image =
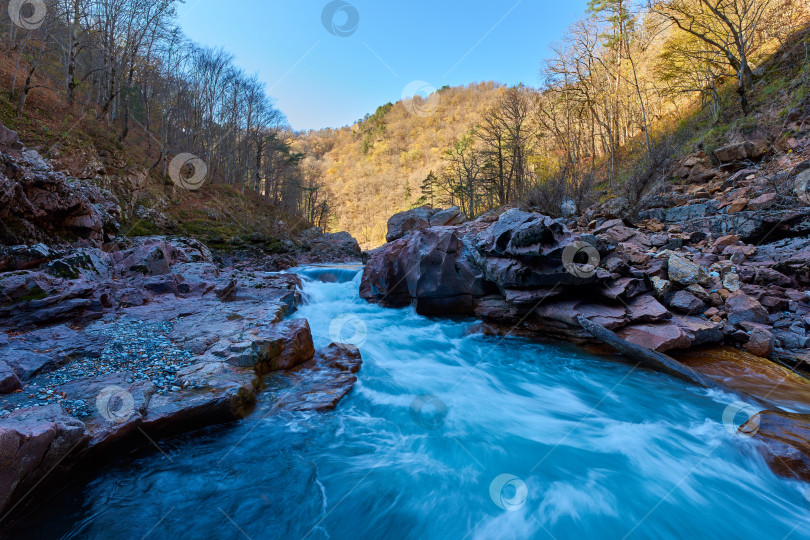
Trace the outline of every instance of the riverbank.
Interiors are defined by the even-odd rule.
[[[0,486],[0,510],[5,518],[36,500],[45,488],[96,460],[115,459],[142,445],[160,446],[159,440],[194,429],[241,418],[253,411],[257,394],[264,386],[267,373],[296,369],[298,391],[288,391],[276,407],[286,410],[330,410],[351,389],[361,359],[353,347],[332,345],[316,351],[307,320],[288,320],[301,304],[300,281],[296,275],[217,266],[204,246],[177,239],[138,239],[132,249],[110,253],[90,248],[42,264],[46,270],[16,270],[0,274],[5,303],[1,334],[3,389],[0,399],[0,428],[3,444],[3,482]],[[70,276],[57,278],[46,271],[53,267]],[[42,298],[28,299],[38,293]]]
[[[112,193],[53,169],[36,151],[24,148],[14,132],[0,125],[0,216],[2,220],[0,259],[0,522],[34,502],[53,485],[89,464],[114,459],[141,445],[160,446],[158,441],[197,428],[242,418],[251,412],[268,373],[293,370],[306,384],[293,384],[278,409],[330,410],[353,387],[361,360],[355,348],[327,343],[316,351],[307,320],[289,320],[301,304],[300,279],[293,274],[278,274],[278,270],[319,260],[356,261],[361,257],[358,243],[346,234],[325,234],[316,229],[308,230],[283,250],[285,255],[267,254],[268,239],[259,234],[212,249],[194,238],[157,236],[131,238],[118,235],[121,206]]]
[[[386,309],[358,297],[361,269],[297,268],[306,301],[292,317],[309,321],[316,349],[334,341],[334,321],[348,322],[341,337],[357,345],[364,359],[353,391],[330,413],[274,409],[289,373],[272,374],[265,390],[258,392],[255,412],[236,422],[159,442],[165,453],[155,450],[128,455],[93,472],[91,479],[63,486],[39,507],[21,518],[8,533],[14,537],[78,537],[94,539],[146,535],[184,539],[218,537],[349,539],[364,538],[533,538],[602,537],[679,538],[729,535],[774,540],[807,538],[804,484],[773,475],[759,454],[757,441],[735,434],[737,425],[723,416],[737,395],[703,389],[664,374],[639,368],[610,354],[595,354],[570,344],[480,334],[473,319],[423,317],[410,308]]]
[[[725,213],[707,221],[668,223],[649,217],[634,223],[591,212],[588,219],[564,220],[515,209],[501,209],[459,226],[434,226],[417,216],[421,209],[393,216],[389,228],[391,241],[370,254],[361,286],[362,297],[390,308],[413,304],[419,314],[475,316],[485,323],[487,332],[507,335],[512,333],[585,344],[607,341],[618,350],[643,365],[671,373],[704,387],[720,387],[740,394],[742,387],[737,380],[743,373],[755,373],[761,387],[748,399],[781,419],[781,430],[744,428],[767,441],[774,471],[810,481],[810,416],[790,414],[808,410],[780,404],[781,385],[789,372],[769,359],[795,370],[802,402],[810,405],[810,388],[802,376],[808,372],[810,300],[806,294],[810,245],[804,231],[809,208],[799,206],[773,212],[749,211],[745,216]],[[675,354],[711,345],[743,349],[747,354],[726,355],[726,377],[716,373],[710,363],[693,362],[691,368],[661,353]],[[769,222],[778,233],[755,244],[753,237],[729,234],[738,220],[760,224],[747,230],[760,230]],[[679,217],[690,208],[679,206]],[[714,230],[722,223],[722,237]]]

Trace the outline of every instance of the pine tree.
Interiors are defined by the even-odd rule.
[[[427,177],[422,181],[421,188],[422,197],[419,199],[423,201],[423,204],[427,204],[433,208],[434,202],[434,196],[437,178],[434,172],[431,170]]]

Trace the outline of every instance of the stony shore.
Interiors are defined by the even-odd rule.
[[[199,241],[176,237],[142,237],[133,239],[116,236],[121,210],[112,194],[57,172],[35,152],[25,149],[12,131],[0,127],[0,212],[3,228],[0,246],[0,522],[33,503],[51,486],[89,466],[189,430],[244,417],[252,411],[259,392],[267,388],[275,410],[329,410],[352,389],[361,360],[358,350],[350,345],[333,344],[316,352],[307,320],[289,318],[302,302],[299,277],[275,272],[299,262],[295,257],[275,258],[250,249],[218,257]],[[360,260],[360,246],[347,234],[325,234],[313,229],[302,236],[310,251],[299,255],[302,263],[321,259]]]
[[[369,254],[361,286],[361,297],[393,308],[413,304],[419,314],[475,316],[482,321],[481,331],[499,334],[516,333],[583,344],[606,343],[633,360],[698,384],[734,392],[765,410],[740,429],[765,441],[770,462],[776,472],[810,481],[810,384],[804,376],[810,371],[810,299],[805,291],[810,277],[810,208],[801,204],[786,208],[724,210],[706,217],[706,209],[735,198],[741,182],[753,173],[749,171],[718,182],[715,204],[687,198],[659,219],[646,214],[635,222],[618,218],[602,207],[579,219],[559,219],[506,207],[460,225],[433,226],[429,218],[438,211],[422,208],[395,215],[389,222],[389,242]],[[800,186],[810,179],[810,170],[802,168],[793,180]],[[668,198],[678,198],[680,189],[673,189]],[[769,226],[774,234],[760,236]],[[687,353],[691,361],[676,359]],[[701,213],[699,219],[683,218]]]
[[[350,346],[334,345],[316,352],[307,320],[288,318],[302,302],[297,275],[219,267],[203,245],[182,239],[146,238],[134,241],[128,250],[109,252],[94,247],[75,250],[69,257],[42,263],[42,269],[7,269],[0,276],[3,305],[0,366],[0,437],[3,462],[0,480],[0,511],[5,513],[32,499],[23,497],[42,480],[50,481],[98,455],[114,457],[120,449],[149,444],[185,431],[243,417],[250,413],[268,375],[291,370],[292,379],[275,390],[277,410],[328,410],[352,389],[360,362],[358,351]],[[54,277],[47,269],[56,267],[70,277]],[[44,245],[30,249],[45,251]]]

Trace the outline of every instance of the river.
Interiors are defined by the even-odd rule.
[[[410,309],[384,309],[359,299],[359,268],[310,268],[300,269],[307,303],[293,316],[308,318],[317,347],[339,338],[359,345],[364,361],[355,390],[331,413],[272,413],[272,391],[262,393],[257,410],[246,419],[159,443],[162,451],[139,451],[99,470],[88,483],[71,484],[17,524],[10,534],[19,538],[292,538],[327,539],[654,538],[715,538],[810,539],[810,504],[804,496],[806,486],[773,476],[752,441],[736,435],[722,416],[736,396],[697,388],[671,377],[565,345],[467,333],[472,321],[424,318]]]

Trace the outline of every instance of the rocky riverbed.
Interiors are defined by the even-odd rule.
[[[558,219],[517,209],[501,209],[457,226],[433,226],[422,214],[436,211],[420,209],[393,216],[389,223],[389,243],[370,253],[361,285],[361,297],[384,306],[395,307],[413,304],[422,315],[473,315],[485,322],[484,332],[511,333],[589,344],[606,342],[631,359],[699,384],[745,393],[734,376],[720,377],[708,363],[693,362],[692,368],[665,355],[711,346],[746,351],[725,356],[726,373],[751,374],[761,387],[748,386],[747,398],[780,419],[779,428],[756,431],[767,442],[775,471],[810,480],[810,416],[790,413],[810,411],[810,386],[801,374],[808,373],[810,302],[805,290],[810,279],[810,240],[806,232],[810,209],[800,203],[768,214],[758,207],[741,216],[724,210],[706,221],[647,216],[632,223],[602,210],[577,219]],[[797,371],[792,405],[780,401],[780,387],[788,371],[773,361]],[[678,216],[689,214],[704,202],[678,207]],[[802,187],[810,174],[806,170],[790,181]],[[757,224],[748,228],[734,225],[741,219]],[[758,236],[767,223],[773,235]],[[726,192],[733,198],[733,179]]]
[[[248,415],[267,376],[284,370],[297,370],[285,384],[273,383],[279,394],[278,408],[327,410],[352,388],[361,359],[355,349],[338,345],[316,352],[306,319],[286,320],[302,302],[297,276],[214,265],[210,252],[203,245],[183,239],[143,238],[121,252],[89,247],[29,269],[14,268],[0,274],[4,314],[0,322],[7,332],[0,334],[2,385],[0,397],[0,433],[3,443],[3,464],[0,505],[7,512],[26,502],[25,495],[42,480],[51,481],[95,455],[115,455],[122,448],[154,443],[162,437]],[[59,268],[60,277],[54,276],[50,269]]]
[[[302,302],[298,276],[274,272],[298,262],[249,252],[218,258],[200,241],[177,237],[116,237],[121,210],[114,195],[56,171],[34,151],[24,148],[14,132],[0,126],[0,215],[3,227],[0,249],[0,520],[36,501],[46,488],[85,466],[144,445],[158,446],[159,439],[193,429],[239,418],[251,413],[259,390],[271,387],[277,410],[329,410],[352,389],[362,359],[354,347],[335,344],[316,352],[306,319],[287,319]],[[302,254],[302,261],[319,257],[358,261],[361,249],[349,235],[325,234],[313,228],[303,238],[318,254]]]
[[[302,303],[299,277],[275,271],[304,262],[360,260],[358,243],[345,233],[325,234],[315,228],[300,236],[309,249],[296,255],[268,256],[254,249],[219,257],[198,240],[178,237],[118,237],[119,206],[113,194],[55,171],[36,152],[25,149],[9,129],[0,128],[0,213],[4,227],[0,263],[0,515],[7,516],[35,500],[43,488],[100,457],[113,458],[132,446],[159,445],[160,438],[249,415],[261,389],[274,394],[272,410],[330,410],[351,390],[363,359],[353,346],[335,343],[316,351],[307,320],[288,318]],[[741,152],[759,152],[746,146],[720,152],[716,171],[699,155],[686,160],[678,172],[684,183],[649,195],[634,219],[622,217],[607,203],[576,218],[556,218],[515,208],[502,208],[470,221],[457,209],[418,208],[390,218],[387,244],[369,253],[359,293],[364,299],[390,307],[414,305],[418,314],[433,316],[473,316],[483,321],[478,330],[498,334],[515,333],[582,344],[607,343],[630,359],[700,385],[734,392],[757,407],[740,431],[763,439],[772,468],[780,474],[810,480],[810,386],[804,376],[810,369],[810,297],[810,209],[799,200],[789,204],[757,182],[758,169],[734,165]],[[810,165],[794,167],[785,178],[800,194],[810,181]]]

